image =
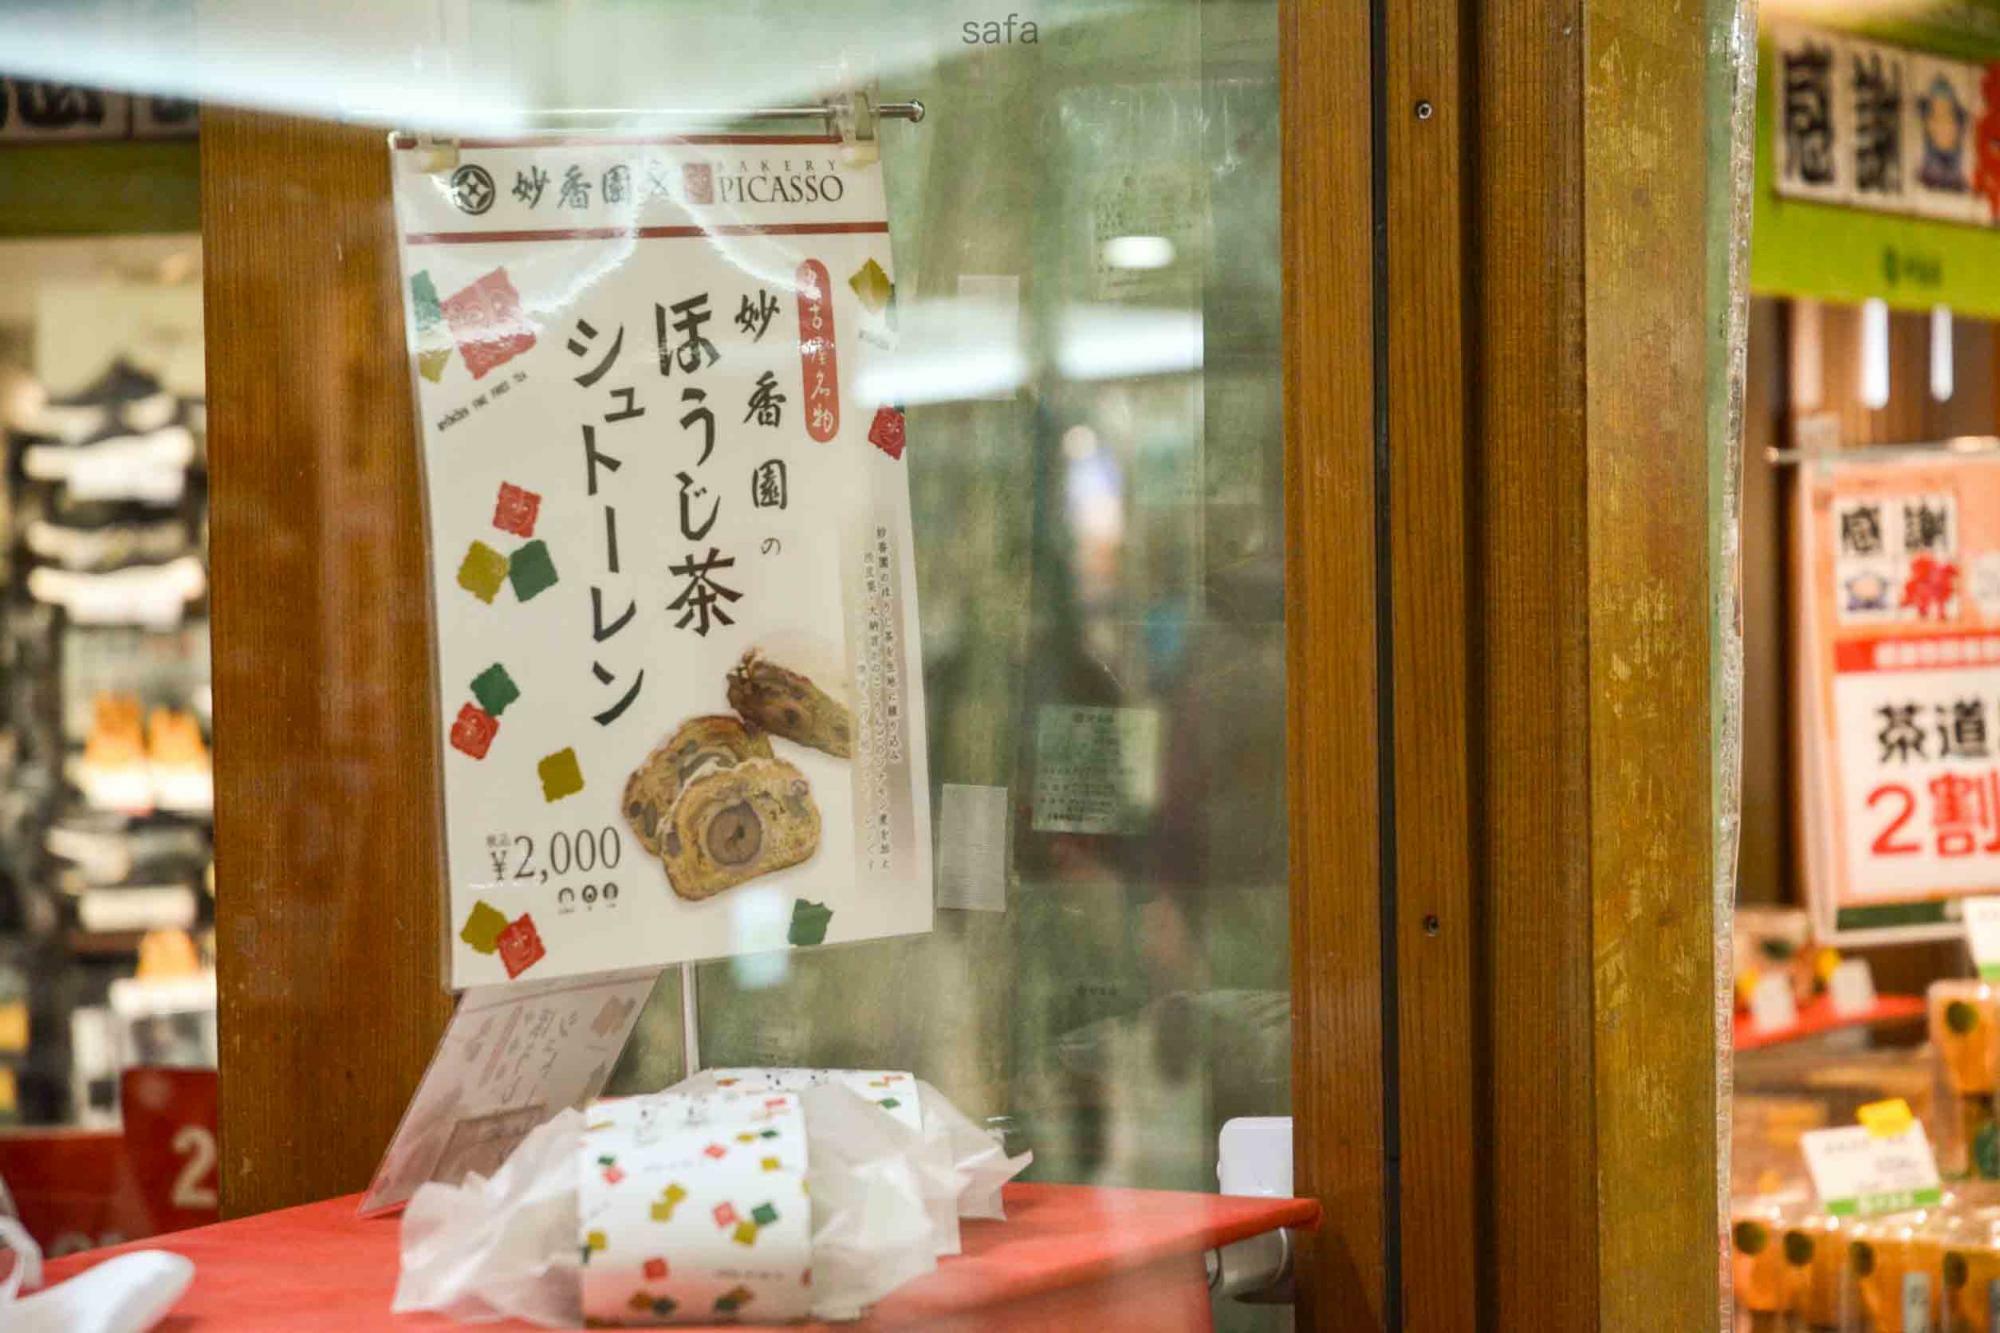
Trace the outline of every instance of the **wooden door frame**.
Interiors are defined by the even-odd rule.
[[[1325,1226],[1301,1254],[1301,1309],[1313,1328],[1713,1327],[1720,1315],[1711,684],[1710,188],[1705,126],[1714,9],[1696,0],[1284,0],[1288,598],[1296,1182],[1328,1205]]]

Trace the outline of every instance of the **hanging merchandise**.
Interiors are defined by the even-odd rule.
[[[869,395],[869,371],[894,345],[893,280],[880,164],[832,136],[718,135],[675,140],[587,138],[437,145],[402,136],[391,142],[415,388],[422,428],[437,635],[452,985],[461,987],[922,932],[931,926],[929,809],[903,415]]]

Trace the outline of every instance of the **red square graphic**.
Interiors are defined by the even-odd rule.
[[[655,1282],[663,1281],[668,1277],[669,1269],[667,1261],[662,1258],[656,1257],[647,1260],[643,1266],[643,1274],[648,1281]]]
[[[441,302],[441,307],[469,372],[477,379],[535,345],[535,334],[525,315],[518,294],[504,268],[497,268]]]
[[[500,932],[497,938],[498,951],[510,979],[515,978],[545,956],[545,949],[530,915],[524,914]]]
[[[484,759],[497,732],[498,720],[475,705],[469,703],[462,706],[451,729],[450,742],[453,747],[475,759]]]
[[[540,495],[504,481],[500,486],[493,519],[494,526],[498,529],[525,538],[533,537],[541,500]]]
[[[906,426],[903,412],[891,407],[881,407],[875,414],[868,433],[868,439],[892,459],[900,460],[904,451]]]

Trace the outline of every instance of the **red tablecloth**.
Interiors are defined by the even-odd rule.
[[[1090,1327],[1093,1333],[1206,1327],[1208,1311],[1202,1255],[1213,1247],[1285,1226],[1312,1227],[1320,1216],[1317,1202],[1019,1183],[1004,1190],[1008,1221],[964,1224],[964,1255],[942,1261],[937,1272],[905,1286],[876,1309],[864,1327],[987,1328]],[[164,1328],[179,1333],[242,1330],[436,1329],[455,1326],[433,1315],[393,1317],[388,1312],[398,1270],[398,1221],[392,1217],[365,1221],[355,1216],[356,1195],[66,1258],[48,1265],[48,1281],[61,1280],[123,1249],[157,1248],[184,1254],[196,1264],[193,1284]],[[479,1327],[522,1331],[531,1325],[510,1322]]]

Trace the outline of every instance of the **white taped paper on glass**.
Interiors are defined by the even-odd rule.
[[[944,784],[940,809],[937,907],[953,909],[1004,912],[1006,905],[1006,875],[1009,817],[1009,790],[1005,787]]]
[[[1128,835],[1143,832],[1160,797],[1161,719],[1157,709],[1043,704],[1036,718],[1033,825],[1034,831]]]
[[[586,1322],[617,1324],[745,1322],[764,1324],[804,1318],[811,1311],[813,1250],[805,1123],[796,1093],[756,1092],[691,1096],[671,1093],[595,1103],[588,1113],[579,1165],[579,1245],[582,1256],[582,1308]]]

